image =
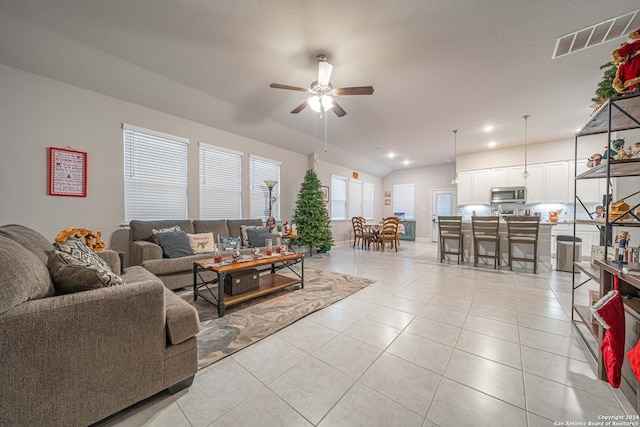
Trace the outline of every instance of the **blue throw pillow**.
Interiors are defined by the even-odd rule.
[[[195,254],[192,249],[186,232],[182,231],[173,231],[171,232],[166,232],[158,233],[155,235],[159,245],[162,247],[165,257],[170,258],[177,258]]]
[[[219,249],[222,250],[234,250],[237,243],[241,243],[241,239],[238,237],[226,237],[218,236],[219,244]]]
[[[273,237],[267,228],[247,228],[247,232],[249,243],[249,248],[258,247],[265,247],[265,240]]]

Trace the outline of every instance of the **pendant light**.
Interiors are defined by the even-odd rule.
[[[454,154],[455,170],[455,174],[453,179],[450,184],[458,184],[459,182],[457,174],[457,163],[456,159],[457,153],[457,134],[458,130],[457,129],[452,131],[454,135]]]
[[[525,121],[525,126],[524,147],[524,171],[522,175],[524,179],[525,179],[531,176],[527,169],[527,149],[528,119],[529,115],[524,115],[523,118]]]

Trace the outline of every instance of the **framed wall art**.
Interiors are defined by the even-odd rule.
[[[87,153],[69,149],[49,147],[49,163],[48,161],[49,172],[48,195],[57,196],[86,197],[87,177]]]
[[[329,202],[329,187],[327,186],[321,186],[322,193],[324,202],[327,203]]]

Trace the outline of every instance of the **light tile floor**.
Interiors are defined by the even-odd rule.
[[[335,248],[329,253],[306,258],[306,269],[323,269],[374,279],[376,283],[197,373],[193,386],[173,396],[163,392],[103,423],[110,426],[314,426],[552,426],[556,422],[599,421],[602,415],[636,414],[621,392],[596,379],[594,363],[571,324],[571,274],[542,268],[534,275],[529,264],[510,272],[506,266],[495,272],[491,266],[477,267],[438,262],[436,243],[402,241],[399,252],[377,252],[344,246]],[[587,303],[587,284],[576,293],[580,303]]]

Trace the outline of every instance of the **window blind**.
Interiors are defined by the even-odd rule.
[[[394,198],[394,212],[405,212],[405,219],[414,219],[414,184],[400,184],[393,186],[394,195],[393,200]]]
[[[374,220],[374,205],[375,185],[371,183],[366,183],[365,181],[364,185],[363,200],[363,216],[368,220]]]
[[[125,219],[127,223],[134,219],[143,220],[170,219],[188,219],[188,183],[187,172],[188,140],[182,138],[123,124],[124,155]]]
[[[331,176],[331,220],[347,220],[347,179],[337,176]]]
[[[363,195],[362,188],[362,182],[355,180],[349,180],[349,216],[352,217],[358,216],[362,216]]]
[[[282,184],[280,181],[280,162],[267,159],[252,155],[250,158],[250,214],[251,218],[259,218],[266,222],[268,217],[269,207],[269,190],[267,186],[264,182],[266,180],[274,180],[279,182],[272,190],[272,195],[276,200],[272,206],[272,214],[276,221],[280,220],[280,188]]]
[[[199,146],[200,170],[200,219],[231,219],[242,218],[242,153],[213,146],[201,142]]]

